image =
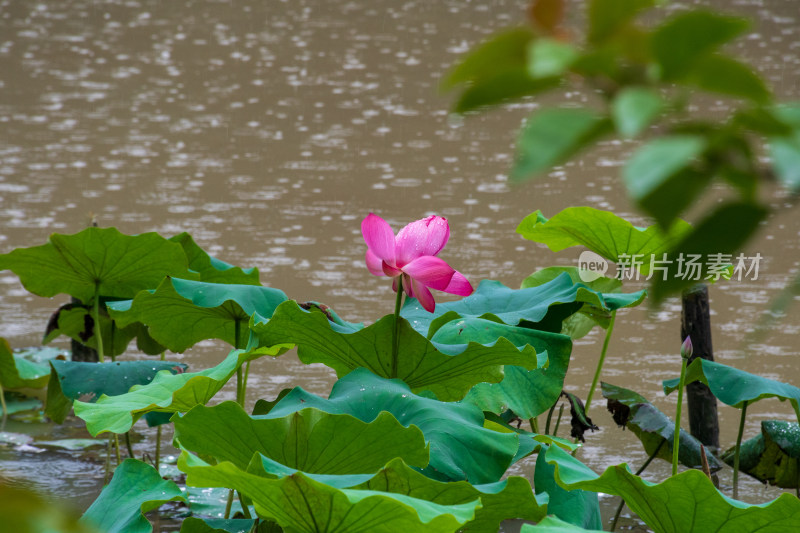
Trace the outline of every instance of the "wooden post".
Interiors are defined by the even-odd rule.
[[[700,283],[691,288],[684,291],[682,295],[682,305],[681,342],[688,336],[692,337],[693,355],[689,360],[690,364],[696,357],[714,361],[713,354],[709,305],[708,288],[706,284]],[[690,433],[715,454],[719,452],[719,426],[717,406],[717,400],[705,384],[698,382],[694,382],[686,386],[689,413]]]

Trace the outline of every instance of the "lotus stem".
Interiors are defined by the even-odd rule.
[[[117,466],[118,466],[122,463],[120,451],[119,435],[115,433],[113,438],[114,438],[115,455],[116,455]]]
[[[107,440],[107,445],[106,454],[104,480],[103,484],[104,486],[109,483],[111,464],[111,460],[112,436],[110,433]]]
[[[681,360],[681,372],[678,391],[678,396],[675,423],[675,427],[673,441],[672,445],[673,449],[672,466],[672,476],[676,475],[678,470],[678,465],[680,442],[680,426],[682,406],[686,375],[687,359],[682,357]]]
[[[4,429],[6,423],[7,415],[7,406],[5,400],[4,391],[0,383],[0,408],[2,408],[2,420],[1,424],[0,429]]]
[[[98,358],[100,363],[104,363],[104,349],[102,340],[102,336],[100,324],[99,307],[99,281],[95,281],[95,291],[93,305],[94,332],[96,337]]]
[[[240,491],[237,490],[237,495],[241,505],[243,514],[246,519],[252,519],[252,516],[249,509],[248,505],[246,504]]]
[[[157,428],[156,440],[155,459],[155,467],[156,471],[160,474],[160,455],[162,427],[160,424]]]
[[[125,441],[128,453],[130,458],[135,458],[131,442],[130,433],[130,431],[129,431],[125,433]]]
[[[115,323],[112,319],[111,323],[110,332],[110,343],[109,341],[111,352],[110,354],[112,362],[115,362],[114,346],[115,328]]]
[[[562,417],[564,411],[565,405],[562,403],[559,408],[559,413],[557,418],[555,427],[552,434],[553,437],[557,436],[558,431]]]
[[[661,440],[661,441],[655,450],[648,458],[642,466],[636,471],[635,475],[638,476],[645,470],[658,454],[661,449],[666,441],[667,440]],[[621,499],[620,503],[617,508],[612,523],[610,527],[610,531],[613,532],[616,526],[622,510],[625,504],[625,500]]]
[[[596,386],[599,380],[606,356],[610,340],[614,327],[616,315],[616,310],[611,313],[609,325],[607,329],[602,348],[601,353],[589,392],[588,393],[584,409],[585,413],[588,413]]]
[[[537,417],[530,417],[529,422],[531,427],[531,431],[534,433],[538,433],[539,431],[538,425],[538,421]]]
[[[229,519],[231,514],[233,500],[234,494],[234,490],[230,488],[227,500],[226,507],[224,515],[224,519]]]
[[[733,498],[738,500],[738,481],[740,465],[740,452],[743,435],[748,403],[746,400],[742,407],[737,439],[735,447],[734,458],[733,485]]]
[[[236,402],[240,404],[244,409],[244,395],[245,393],[243,372],[240,364],[237,368]],[[234,322],[234,349],[239,349],[240,339],[240,322],[238,318]]]
[[[403,287],[402,276],[397,277],[398,282],[397,287],[397,292],[394,315],[394,327],[392,333],[392,353],[390,378],[398,378],[398,364],[399,342],[400,314],[403,296]]]

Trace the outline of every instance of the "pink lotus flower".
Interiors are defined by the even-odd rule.
[[[449,226],[445,217],[431,216],[408,224],[395,236],[389,224],[380,217],[371,213],[361,222],[362,233],[368,248],[365,258],[368,270],[375,276],[388,276],[394,278],[393,289],[397,292],[397,279],[402,276],[402,285],[408,297],[415,297],[427,311],[434,312],[435,304],[430,288],[453,294],[467,296],[473,292],[473,288],[467,279],[443,260],[435,256],[443,249],[449,237]]]

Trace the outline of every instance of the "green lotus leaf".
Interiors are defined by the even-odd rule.
[[[323,363],[332,368],[342,377],[359,368],[365,368],[382,377],[391,377],[391,344],[394,317],[390,315],[363,329],[355,331],[332,322],[320,309],[304,310],[294,301],[282,303],[268,322],[252,324],[251,328],[262,344],[293,343],[298,346],[298,357],[305,363]],[[520,348],[502,338],[494,338],[487,344],[471,343],[464,345],[452,345],[433,343],[413,329],[405,319],[401,319],[399,333],[398,377],[408,384],[414,392],[428,390],[444,401],[460,400],[475,383],[501,381],[503,365],[518,365],[534,369],[538,365],[533,348],[526,346]]]
[[[522,418],[528,419],[547,411],[555,402],[561,394],[570,359],[572,344],[570,337],[556,333],[550,333],[522,327],[516,327],[480,319],[465,319],[453,321],[439,328],[432,339],[459,337],[480,342],[482,336],[491,337],[501,335],[512,343],[533,346],[540,360],[539,368],[530,370],[517,366],[505,366],[503,379],[498,383],[481,383],[473,387],[462,402],[474,405],[484,411],[500,414],[509,409]]]
[[[542,268],[524,279],[521,285],[522,289],[540,286],[555,279],[565,272],[575,284],[581,283],[590,289],[598,293],[602,293],[605,302],[613,302],[615,297],[623,299],[614,303],[612,308],[599,307],[588,302],[583,305],[578,311],[562,319],[560,333],[568,335],[574,340],[584,337],[597,325],[605,329],[610,325],[610,320],[614,310],[623,307],[631,307],[637,305],[643,301],[645,294],[641,292],[625,294],[621,294],[622,282],[618,279],[601,276],[590,281],[583,281],[580,276],[582,275],[578,267],[570,266],[555,266]]]
[[[90,447],[97,446],[106,446],[107,441],[100,439],[86,439],[72,438],[70,439],[48,440],[36,441],[36,446],[46,446],[55,448],[59,448],[72,451],[83,450]]]
[[[92,301],[96,292],[103,296],[121,298],[133,298],[139,291],[153,288],[166,276],[190,277],[186,255],[180,245],[169,241],[154,232],[133,236],[121,234],[116,228],[101,228],[91,227],[73,235],[52,234],[45,245],[27,248],[18,248],[7,254],[0,254],[0,270],[10,269],[19,276],[24,287],[29,291],[42,297],[51,297],[61,293],[71,295],[86,303]]]
[[[34,358],[30,356],[31,351],[14,353],[6,339],[0,337],[0,385],[3,390],[10,390],[30,388],[35,389],[43,388],[49,380],[50,368],[45,358]],[[63,352],[55,350],[47,350],[52,358],[63,356]]]
[[[659,260],[662,254],[669,251],[680,239],[691,231],[691,225],[679,219],[674,222],[666,232],[657,225],[640,228],[611,212],[583,206],[567,208],[548,219],[538,210],[524,218],[517,228],[517,232],[527,239],[547,245],[554,253],[575,246],[583,246],[609,261],[616,262],[623,256],[643,255],[647,268],[641,269],[644,273],[649,272],[649,259],[652,254]]]
[[[422,433],[416,426],[404,427],[388,412],[380,412],[374,421],[366,423],[348,414],[332,414],[314,409],[306,409],[278,418],[267,416],[251,417],[236,402],[225,402],[213,407],[198,405],[184,415],[175,418],[174,423],[176,438],[183,448],[205,457],[214,457],[218,462],[229,461],[241,469],[246,469],[254,453],[258,452],[287,466],[309,473],[336,474],[368,473],[375,472],[393,458],[401,457],[409,464],[423,468],[428,465],[429,451]]]
[[[373,474],[328,476],[302,472],[311,478],[338,488],[348,488],[401,494],[443,505],[456,505],[471,502],[480,497],[482,507],[476,511],[475,518],[464,526],[462,530],[477,533],[496,533],[502,520],[515,518],[531,520],[541,519],[546,513],[547,496],[535,497],[529,481],[517,475],[491,484],[473,485],[465,481],[447,482],[433,480],[410,467],[399,458],[393,460]],[[293,475],[298,471],[261,456],[252,460],[249,471],[258,474],[262,471],[269,476],[283,477]]]
[[[537,494],[548,494],[548,515],[554,515],[567,522],[585,528],[602,529],[598,495],[594,492],[579,489],[571,490],[565,490],[556,482],[555,473],[555,467],[546,461],[545,447],[538,453],[534,475],[534,484]]]
[[[201,282],[167,277],[154,292],[142,291],[133,300],[131,304],[123,303],[109,304],[109,313],[123,327],[138,321],[148,326],[149,334],[158,342],[174,352],[182,352],[203,339],[220,339],[235,347],[243,348],[247,340],[245,333],[251,316],[255,313],[260,317],[269,318],[279,303],[288,300],[281,290],[259,286]],[[237,333],[239,342],[236,347]]]
[[[435,326],[440,325],[440,320],[445,314],[455,312],[460,318],[486,318],[514,326],[518,325],[557,332],[561,331],[561,321],[589,304],[608,313],[620,307],[636,305],[644,299],[645,292],[609,294],[599,293],[586,284],[574,282],[566,272],[549,282],[533,287],[516,290],[508,288],[498,281],[483,280],[473,294],[458,301],[437,304],[433,313],[426,312],[415,299],[408,299],[401,312],[415,330],[429,337],[435,333]]]
[[[631,473],[625,464],[608,467],[601,476],[597,474],[566,452],[556,447],[550,447],[546,453],[546,461],[555,466],[557,483],[567,490],[580,489],[622,496],[629,508],[657,533],[706,533],[710,531],[717,533],[784,533],[793,529],[800,519],[800,501],[794,495],[784,494],[769,503],[753,505],[731,499],[719,492],[705,474],[697,470],[687,470],[660,483],[648,482]]]
[[[60,335],[64,335],[93,349],[97,349],[94,319],[88,306],[68,304],[63,306],[51,316],[43,343],[47,344]],[[109,355],[115,357],[125,353],[131,340],[137,338],[137,347],[149,355],[158,355],[167,349],[154,341],[150,336],[143,324],[139,322],[130,323],[122,327],[104,313],[101,305],[100,318],[100,325],[105,355]],[[104,304],[110,307],[117,302],[105,301]],[[131,300],[122,300],[126,302]]]
[[[180,533],[249,533],[253,527],[254,519],[212,519],[210,518],[202,519],[194,517],[187,517],[181,524]]]
[[[616,423],[621,427],[630,429],[640,440],[649,457],[658,451],[657,457],[666,461],[672,462],[674,431],[674,421],[654,406],[645,398],[633,391],[603,382],[601,386],[603,396],[608,400],[608,409],[612,414]],[[700,442],[681,428],[679,442],[679,462],[690,468],[702,468]],[[708,452],[707,457],[710,470],[714,472],[722,469],[722,463],[713,455]]]
[[[740,470],[754,477],[760,481],[783,488],[797,488],[800,484],[800,427],[797,423],[775,420],[766,420],[761,422],[761,434],[742,443],[740,453]],[[735,446],[722,454],[721,459],[733,467]]]
[[[175,501],[185,501],[180,489],[174,482],[163,480],[153,467],[134,459],[126,459],[115,471],[112,480],[102,491],[98,497],[81,518],[81,522],[95,527],[105,533],[152,533],[152,526],[143,514],[160,507],[164,502]]]
[[[38,398],[25,397],[20,394],[13,393],[5,394],[6,411],[5,412],[6,415],[11,415],[22,412],[31,411],[37,411],[43,409],[43,401]]]
[[[401,494],[364,490],[337,488],[300,472],[280,478],[269,478],[242,471],[227,461],[213,466],[184,451],[179,458],[179,468],[187,474],[187,484],[197,486],[222,486],[235,489],[252,500],[259,516],[274,521],[286,530],[301,533],[333,533],[337,531],[387,533],[402,531],[410,533],[452,533],[474,518],[476,510],[481,507],[479,499],[463,504],[445,506]]]
[[[745,402],[750,403],[765,398],[777,398],[781,400],[788,400],[794,409],[797,416],[800,421],[800,388],[774,380],[766,378],[716,362],[698,358],[688,366],[686,376],[686,384],[698,381],[705,383],[710,389],[716,398],[727,405],[740,409],[744,406]],[[672,379],[663,381],[664,393],[669,394],[678,388],[679,379]]]
[[[211,283],[222,283],[237,284],[260,285],[258,268],[251,268],[243,269],[220,260],[210,255],[197,244],[189,233],[184,232],[169,238],[169,241],[177,243],[181,245],[188,260],[189,269],[198,273],[201,281]]]
[[[336,382],[327,400],[309,393],[297,386],[269,411],[269,417],[281,417],[309,407],[336,414],[350,414],[365,422],[372,422],[381,411],[388,411],[404,426],[415,425],[421,430],[430,446],[430,464],[422,472],[435,479],[450,481],[467,480],[474,484],[489,483],[499,480],[513,460],[522,440],[528,438],[511,433],[501,433],[483,428],[484,417],[482,412],[474,406],[457,403],[447,403],[414,394],[406,384],[400,381],[381,378],[362,368],[355,370]]]
[[[520,533],[598,533],[602,531],[595,529],[589,530],[564,521],[554,516],[547,516],[535,525],[525,524],[520,528]]]
[[[247,361],[264,356],[277,356],[291,347],[286,344],[249,351],[234,350],[217,366],[199,372],[174,374],[167,372],[159,372],[149,384],[132,388],[129,392],[115,396],[102,396],[94,403],[75,401],[74,406],[75,414],[86,422],[87,430],[94,436],[103,432],[126,433],[136,421],[147,412],[185,412],[197,405],[206,403],[215,395],[236,372],[237,368]]]
[[[47,395],[46,415],[58,423],[62,423],[73,404],[72,402],[79,399],[89,402],[95,402],[102,396],[117,396],[125,394],[134,386],[147,384],[153,381],[158,372],[163,371],[181,373],[188,367],[184,364],[165,361],[127,361],[103,363],[95,363],[52,360],[51,364],[52,370],[49,380]]]

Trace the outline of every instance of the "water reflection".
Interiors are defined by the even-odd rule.
[[[555,253],[515,236],[514,228],[525,215],[538,208],[550,215],[572,204],[611,209],[641,225],[646,223],[627,201],[616,176],[634,143],[610,141],[534,183],[515,188],[506,181],[517,127],[535,105],[532,101],[464,119],[448,116],[449,99],[436,93],[440,77],[459,55],[494,30],[520,22],[526,2],[519,0],[423,2],[283,1],[174,1],[168,2],[61,0],[0,0],[0,251],[42,243],[52,231],[71,233],[84,228],[93,213],[102,226],[116,226],[125,232],[191,233],[199,244],[228,262],[260,268],[264,283],[285,290],[293,299],[325,301],[350,321],[371,321],[394,305],[388,286],[365,271],[359,221],[370,210],[380,214],[396,229],[431,212],[448,216],[453,231],[446,258],[473,281],[494,277],[513,287],[534,270],[553,264],[574,264],[576,252]],[[750,370],[800,378],[796,337],[800,324],[793,316],[768,324],[768,337],[756,344],[744,345],[757,315],[798,267],[797,226],[790,209],[780,209],[766,236],[751,246],[765,257],[762,280],[712,287],[717,359]],[[677,372],[679,306],[673,301],[654,314],[642,308],[620,314],[605,377],[638,389],[669,413],[672,401],[660,393],[660,380]],[[751,34],[734,50],[765,74],[783,99],[800,95],[800,44],[795,0],[717,2],[711,4],[758,18]],[[49,313],[66,298],[39,299],[22,290],[14,276],[0,274],[1,333],[15,346],[38,344]],[[334,377],[326,367],[301,365],[292,354],[254,363],[253,394],[271,398],[291,383],[325,395]],[[623,455],[617,448],[622,438],[599,406],[594,420],[607,429],[591,438],[584,457],[596,470],[626,457],[640,464],[645,455],[627,433]],[[596,331],[577,343],[567,385],[570,391],[584,394],[598,357],[602,335]],[[227,349],[210,341],[177,358],[199,369],[219,361]],[[773,411],[788,415],[788,406],[764,402],[753,407],[747,434],[755,434],[760,418]],[[733,442],[736,414],[723,410],[723,442]],[[714,101],[703,112],[723,112],[726,103]],[[777,192],[772,203],[779,208],[791,201]],[[565,101],[584,101],[586,94],[564,94]],[[36,482],[55,490],[46,474]]]

